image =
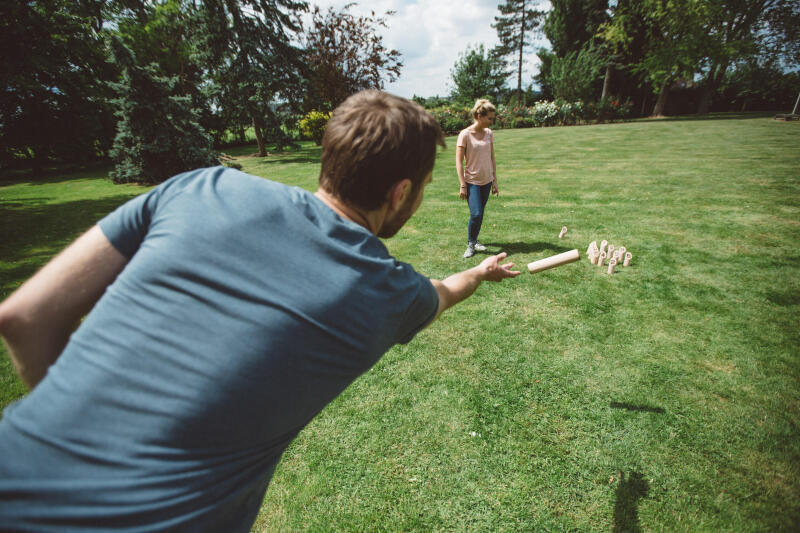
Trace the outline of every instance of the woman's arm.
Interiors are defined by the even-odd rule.
[[[492,191],[495,195],[499,195],[499,189],[496,171],[496,166],[493,139],[490,144],[491,150],[491,158],[493,177],[492,187]]]
[[[464,146],[457,146],[456,151],[456,169],[460,184],[459,195],[460,199],[467,199],[467,185],[464,176]]]

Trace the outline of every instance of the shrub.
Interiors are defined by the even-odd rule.
[[[331,113],[326,113],[314,110],[312,110],[299,120],[299,125],[300,132],[303,138],[313,140],[317,145],[321,145],[326,125],[331,116]]]
[[[465,128],[471,125],[473,121],[470,112],[469,108],[454,106],[445,106],[429,110],[439,124],[442,130],[446,134],[454,134],[459,132]]]

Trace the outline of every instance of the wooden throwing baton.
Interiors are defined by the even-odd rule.
[[[580,255],[577,249],[575,249],[556,255],[532,262],[527,265],[530,273],[534,273],[574,262],[579,260]]]

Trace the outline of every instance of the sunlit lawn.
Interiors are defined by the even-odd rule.
[[[501,195],[490,199],[481,239],[494,252],[506,250],[519,265],[575,247],[583,253],[592,239],[625,245],[633,254],[633,264],[610,275],[586,261],[480,288],[474,297],[448,313],[408,345],[395,348],[316,418],[287,451],[268,490],[256,531],[609,531],[794,531],[800,521],[800,291],[800,123],[776,122],[762,115],[724,115],[708,120],[665,120],[579,127],[497,131],[496,144]],[[49,257],[106,212],[144,188],[114,186],[97,175],[0,184],[0,297],[8,294]],[[426,275],[441,277],[481,261],[483,254],[464,261],[467,207],[457,199],[454,136],[442,152],[420,211],[387,247]],[[245,171],[314,190],[319,169],[319,148],[306,143],[301,150],[265,158],[240,158]],[[4,404],[25,394],[4,353],[0,357],[0,401]],[[564,240],[557,237],[564,224],[570,228]],[[249,155],[252,146],[232,152]]]

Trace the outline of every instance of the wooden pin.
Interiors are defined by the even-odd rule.
[[[565,226],[563,226],[559,234],[559,239],[563,238],[566,233],[568,228]]]
[[[623,266],[629,266],[632,258],[632,256],[631,252],[626,252],[623,264]]]
[[[607,272],[609,273],[607,274],[613,274],[615,267],[617,264],[617,263],[616,259],[612,258],[609,262],[608,268]]]

